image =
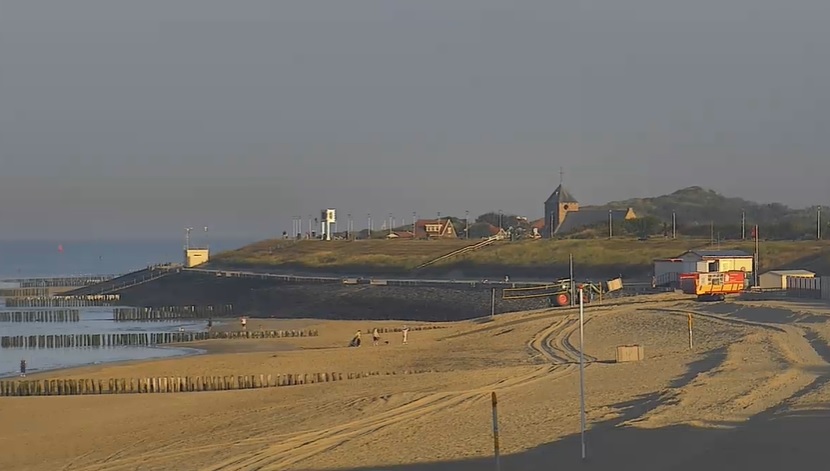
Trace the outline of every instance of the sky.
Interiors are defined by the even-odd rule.
[[[567,187],[582,204],[658,195],[695,185],[754,200],[801,206],[830,203],[830,3],[823,0],[508,0],[141,0],[0,0],[0,239],[71,238],[179,237],[187,226],[209,226],[212,234],[227,237],[268,237],[292,229],[292,218],[335,207],[343,228],[348,213],[364,228],[366,217],[403,219],[500,211],[541,218],[543,202],[559,182],[562,166]]]

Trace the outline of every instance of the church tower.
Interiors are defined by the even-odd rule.
[[[579,211],[579,205],[575,198],[564,188],[563,183],[564,172],[560,168],[560,183],[550,196],[544,203],[545,215],[545,227],[543,237],[552,238],[564,220],[568,212]]]

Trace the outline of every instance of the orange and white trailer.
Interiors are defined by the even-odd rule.
[[[742,271],[727,271],[721,272],[689,273],[681,274],[679,278],[681,290],[687,294],[693,294],[697,296],[699,301],[721,301],[725,299],[726,295],[742,293],[746,287],[746,273]]]

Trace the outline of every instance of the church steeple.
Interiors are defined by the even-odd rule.
[[[546,224],[544,236],[552,237],[564,220],[568,212],[578,211],[579,209],[577,200],[563,187],[564,177],[564,169],[560,166],[560,184],[544,203],[545,211],[545,220]]]

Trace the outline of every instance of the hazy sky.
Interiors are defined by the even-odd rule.
[[[377,0],[235,0],[0,0],[0,238],[35,237],[179,236],[186,225],[210,225],[214,234],[264,236],[291,229],[291,216],[316,214],[325,207],[337,207],[342,222],[350,211],[364,227],[367,213],[410,219],[414,210],[423,216],[500,210],[541,218],[543,201],[558,183],[560,165],[566,168],[566,185],[583,204],[661,194],[697,184],[732,195],[799,206],[830,203],[830,3],[825,0],[534,0]]]

